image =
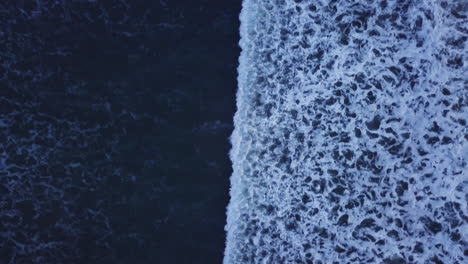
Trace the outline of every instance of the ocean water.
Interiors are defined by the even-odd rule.
[[[468,263],[468,138],[467,123],[468,75],[467,71],[468,3],[460,0],[446,1],[433,0],[363,1],[244,0],[241,14],[240,43],[242,50],[238,72],[237,110],[230,154],[233,165],[226,229],[227,235],[224,263],[455,263]]]
[[[225,238],[224,230],[231,164],[228,155],[235,107],[236,73],[238,54],[240,0],[177,0],[59,1],[51,0],[25,1],[8,0],[0,2],[0,264],[209,264],[222,262]]]

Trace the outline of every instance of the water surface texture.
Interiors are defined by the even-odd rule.
[[[227,240],[224,263],[340,263],[468,263],[468,192],[467,75],[466,42],[468,35],[468,5],[466,1],[405,0],[393,1],[358,1],[244,0],[241,16],[241,53],[238,79],[239,85],[231,154],[234,172],[231,178],[231,200],[228,207]]]
[[[232,118],[235,111],[236,71],[240,51],[238,47],[240,0],[0,0],[0,264],[218,264],[222,262],[226,235],[224,231],[231,165],[228,155],[230,147],[228,138],[232,131]]]

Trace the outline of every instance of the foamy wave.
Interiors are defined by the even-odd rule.
[[[462,1],[364,1],[244,0],[241,21],[241,53],[238,79],[239,85],[231,154],[234,172],[231,178],[231,198],[227,214],[227,241],[224,263],[427,263],[462,263],[466,261],[468,236],[468,197],[467,90],[466,41],[468,37],[468,5]]]

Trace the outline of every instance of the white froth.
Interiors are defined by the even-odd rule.
[[[468,190],[467,71],[468,5],[463,1],[413,0],[377,1],[244,0],[240,17],[241,53],[238,71],[237,113],[234,118],[235,129],[231,137],[233,170],[226,226],[227,240],[224,263],[323,263],[466,263],[468,251]]]

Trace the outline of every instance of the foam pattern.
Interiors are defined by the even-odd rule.
[[[233,170],[231,178],[231,200],[228,207],[227,240],[224,263],[311,263],[315,264],[374,263],[436,263],[455,264],[468,263],[468,139],[467,120],[468,80],[467,65],[468,1],[410,0],[379,1],[367,0],[310,1],[302,0],[244,0],[241,16],[241,45],[235,129],[231,138]]]

